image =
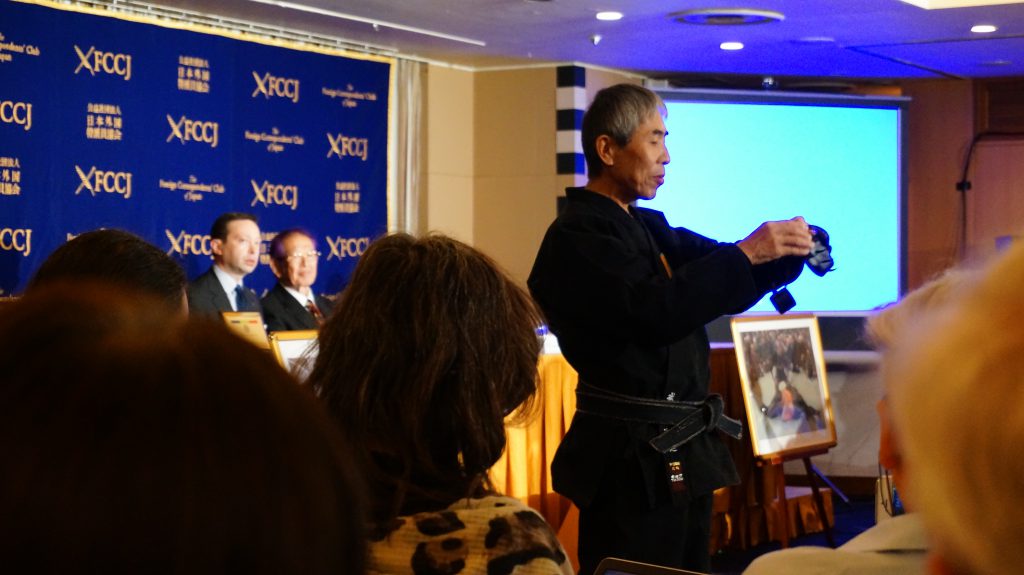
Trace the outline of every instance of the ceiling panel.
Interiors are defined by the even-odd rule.
[[[407,57],[480,69],[531,64],[576,62],[665,78],[695,74],[756,75],[872,80],[882,83],[905,78],[940,77],[981,77],[1024,74],[1024,5],[1020,2],[988,6],[926,10],[900,0],[759,0],[747,7],[781,12],[785,18],[779,22],[744,26],[679,24],[669,14],[683,10],[742,6],[742,2],[671,0],[291,0],[283,6],[303,6],[380,21],[378,26],[266,3],[279,0],[156,0],[151,4],[253,21],[272,26],[303,30],[392,51]],[[391,24],[424,29],[482,41],[481,46],[390,28]],[[626,15],[618,22],[601,22],[593,18],[598,9],[618,9]],[[970,33],[970,25],[987,22],[1000,27],[991,37]],[[725,53],[718,45],[727,40],[744,42],[745,50]],[[134,0],[119,0],[118,4],[140,4]],[[981,64],[996,61],[1008,62],[998,66]]]

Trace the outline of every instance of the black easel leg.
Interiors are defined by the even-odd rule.
[[[820,517],[823,524],[827,541],[833,549],[836,545],[831,526],[826,511],[823,497],[819,489],[812,464],[809,457],[804,457],[803,460],[810,485],[812,489],[813,495],[818,508]]]
[[[814,472],[832,491],[833,495],[838,496],[845,504],[849,505],[850,501],[849,497],[834,484],[817,466],[812,463],[811,467]]]

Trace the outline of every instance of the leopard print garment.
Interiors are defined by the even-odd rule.
[[[387,575],[417,574],[422,575],[525,575],[573,575],[573,568],[554,532],[540,515],[516,499],[502,496],[489,496],[484,498],[460,500],[446,510],[396,518],[392,525],[371,535],[369,573]]]

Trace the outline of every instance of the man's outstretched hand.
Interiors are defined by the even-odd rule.
[[[743,240],[736,244],[745,254],[752,264],[761,264],[787,256],[808,256],[813,245],[812,236],[807,223],[802,217],[798,216],[789,220],[765,222]]]

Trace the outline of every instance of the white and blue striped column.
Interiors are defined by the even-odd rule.
[[[556,72],[557,79],[556,114],[556,157],[557,175],[584,175],[586,171],[581,139],[582,118],[587,104],[586,87],[586,71],[583,67],[571,65],[557,67]]]

